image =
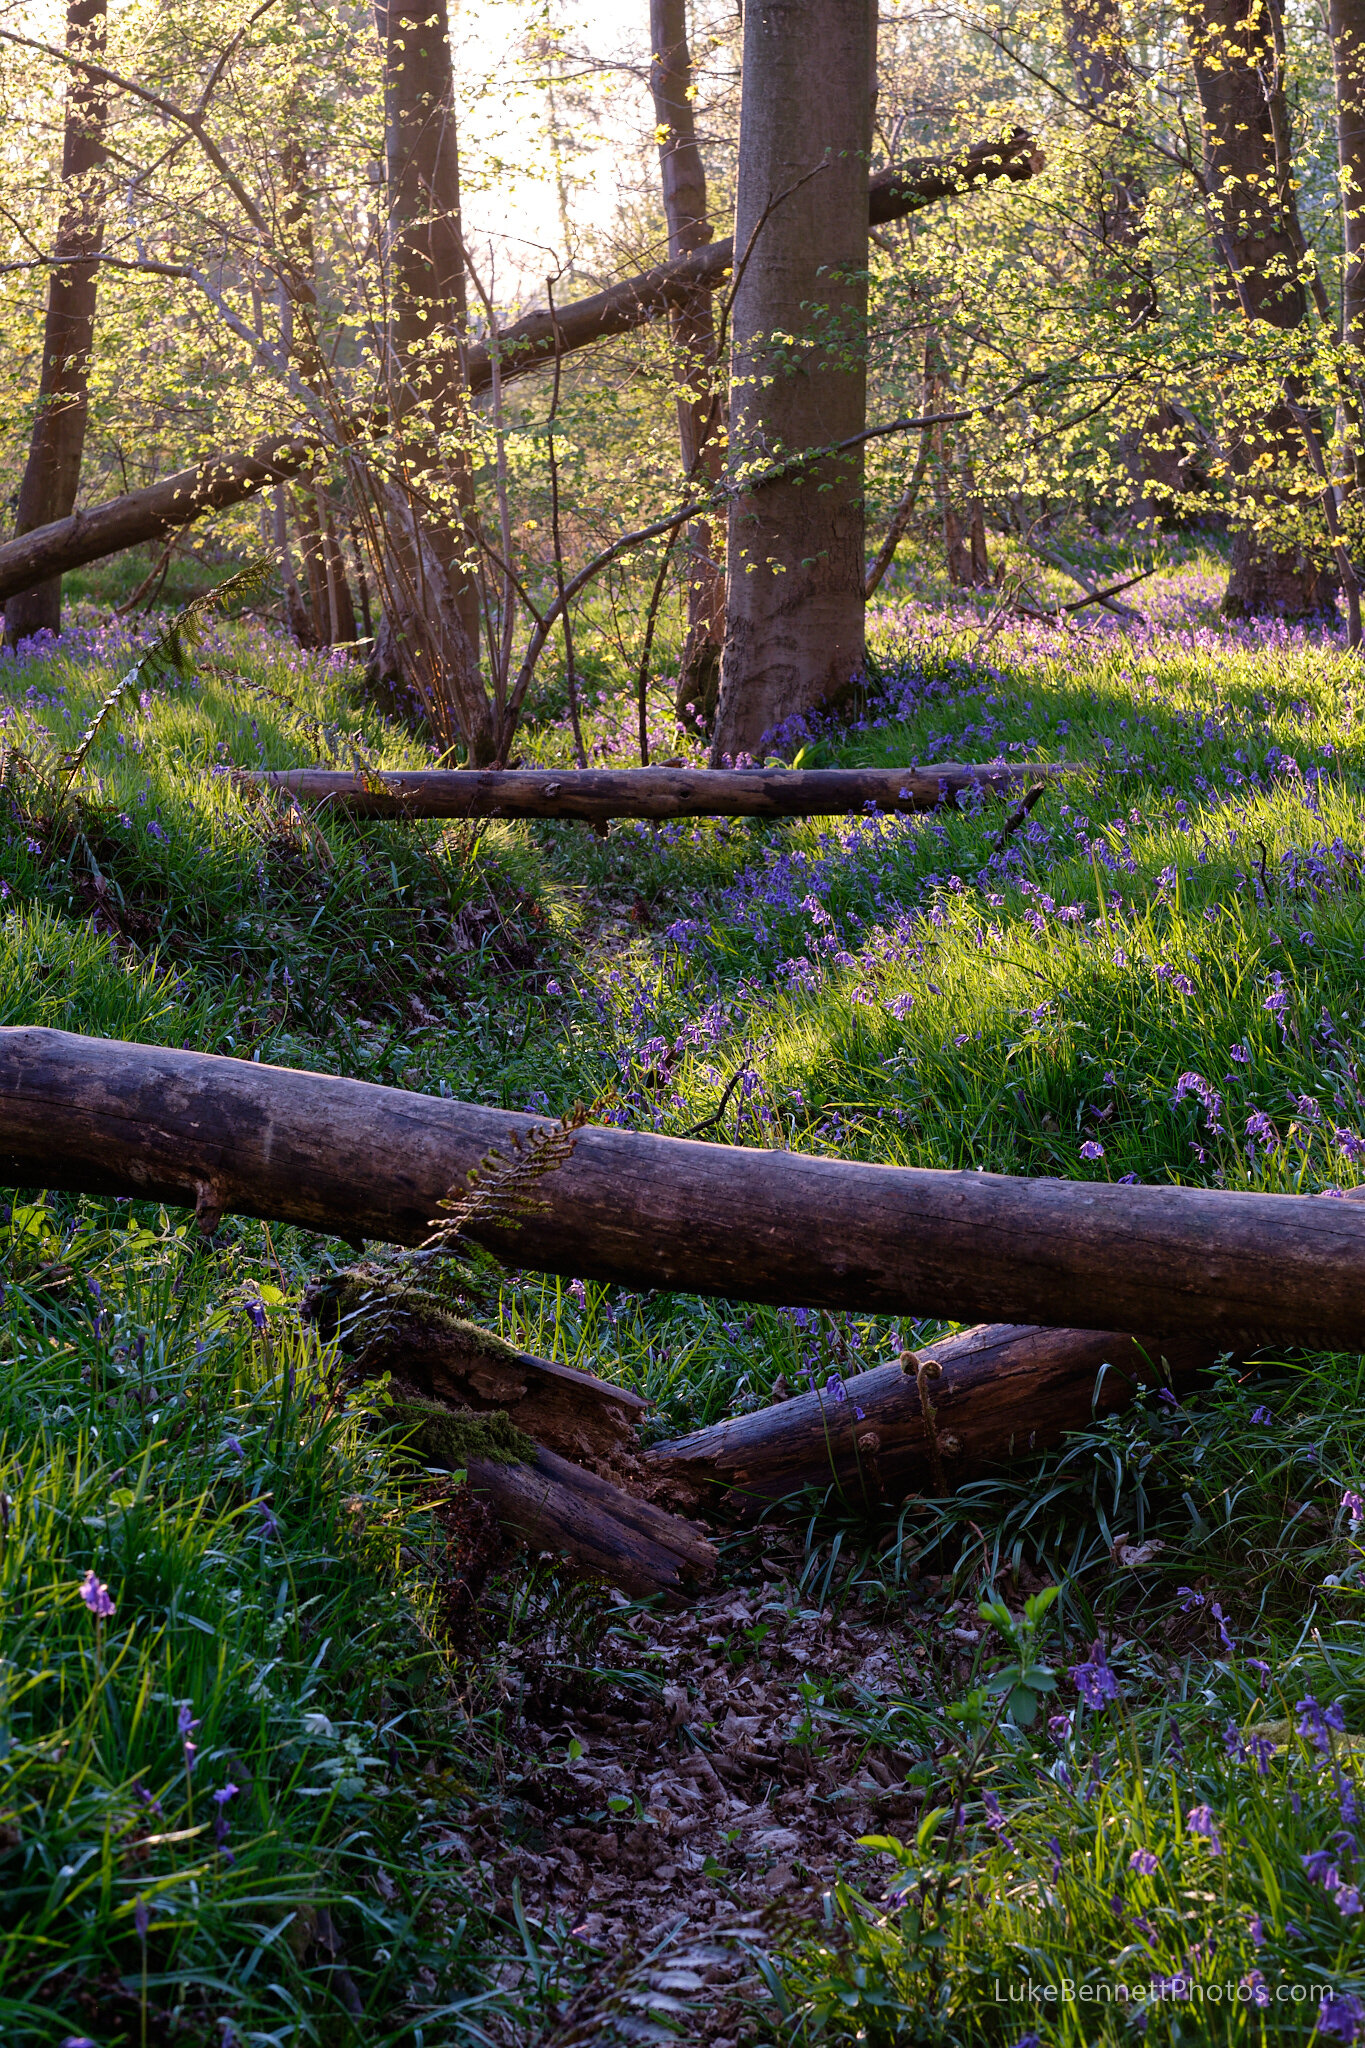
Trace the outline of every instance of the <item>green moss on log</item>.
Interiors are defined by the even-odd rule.
[[[513,1423],[504,1409],[483,1413],[455,1411],[437,1403],[407,1398],[395,1402],[391,1412],[395,1426],[404,1432],[406,1443],[426,1460],[458,1468],[477,1458],[504,1464],[531,1463],[536,1455],[536,1443]]]

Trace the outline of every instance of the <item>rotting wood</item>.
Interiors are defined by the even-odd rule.
[[[505,1412],[511,1424],[542,1445],[579,1463],[616,1465],[635,1453],[635,1424],[649,1406],[640,1395],[565,1364],[521,1351],[491,1332],[421,1300],[412,1306],[377,1295],[372,1277],[364,1272],[344,1273],[315,1283],[304,1293],[303,1314],[328,1339],[336,1337],[350,1377],[357,1380],[389,1374],[397,1393],[475,1413]]]
[[[1044,1325],[1203,1338],[1218,1348],[1287,1343],[1313,1348],[1360,1348],[1365,1337],[1365,1207],[1356,1201],[1204,1188],[1045,1180],[877,1165],[590,1126],[575,1132],[572,1156],[537,1185],[537,1206],[516,1229],[474,1224],[468,1235],[520,1268],[729,1299],[899,1315],[998,1318]],[[316,1230],[410,1245],[426,1241],[439,1202],[487,1153],[545,1129],[545,1119],[326,1075],[21,1026],[0,1029],[0,1181],[11,1186],[75,1189],[278,1219]]]
[[[856,1499],[897,1496],[908,1488],[928,1488],[940,1496],[1009,1458],[1053,1446],[1065,1433],[1128,1404],[1136,1387],[1177,1383],[1214,1364],[1216,1353],[1209,1344],[1146,1341],[1112,1332],[996,1324],[970,1329],[843,1382],[841,1391],[815,1390],[657,1445],[644,1453],[645,1470],[674,1484],[674,1498],[691,1506],[723,1500],[729,1510],[757,1507],[810,1484],[837,1482]],[[932,1382],[928,1429],[924,1408]]]
[[[1072,764],[1002,763],[976,765],[949,762],[904,768],[714,770],[667,768],[620,770],[449,770],[375,771],[364,775],[314,767],[274,771],[240,771],[239,780],[245,787],[268,787],[287,792],[302,803],[335,805],[356,816],[394,818],[570,818],[599,823],[615,818],[664,819],[715,816],[787,817],[852,814],[872,810],[903,813],[932,811],[942,804],[958,805],[975,790],[997,797],[1029,777],[1055,778],[1073,771]]]
[[[503,1463],[487,1459],[470,1459],[465,1467],[471,1490],[489,1500],[502,1523],[536,1548],[564,1552],[582,1568],[600,1575],[627,1592],[640,1596],[662,1593],[680,1597],[712,1577],[716,1563],[715,1549],[690,1523],[634,1496],[542,1447],[532,1463]]]

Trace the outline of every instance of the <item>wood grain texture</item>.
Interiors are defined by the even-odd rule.
[[[502,1523],[537,1548],[564,1552],[579,1566],[636,1595],[685,1594],[714,1575],[716,1551],[690,1523],[634,1496],[542,1447],[532,1464],[503,1464],[483,1459],[470,1460],[467,1469],[470,1489],[489,1500]]]
[[[1351,1349],[1365,1344],[1365,1204],[1337,1199],[897,1168],[589,1127],[578,1133],[572,1158],[539,1185],[542,1208],[513,1233],[477,1233],[516,1266],[637,1286],[792,1305],[1206,1338],[1221,1348],[1275,1342]],[[538,1127],[534,1117],[328,1076],[176,1050],[96,1040],[33,1026],[0,1029],[0,1182],[125,1195],[291,1221],[305,1227],[401,1243],[422,1242],[442,1197],[486,1152]]]
[[[304,803],[337,805],[355,816],[394,818],[572,818],[600,824],[614,818],[667,818],[715,816],[790,817],[859,813],[870,808],[911,814],[957,804],[975,789],[996,797],[1026,778],[1053,777],[1070,772],[1070,764],[1000,763],[979,765],[948,762],[900,769],[756,770],[649,768],[626,770],[444,770],[384,771],[365,780],[353,773],[313,767],[278,771],[240,771],[239,780],[247,787],[263,785],[286,791]]]
[[[929,1390],[943,1471],[952,1486],[1016,1456],[1051,1447],[1068,1431],[1085,1427],[1093,1416],[1127,1406],[1137,1385],[1172,1384],[1213,1363],[1216,1352],[1207,1344],[1158,1342],[1110,1332],[996,1324],[972,1329],[921,1349],[917,1356],[939,1364]],[[725,1488],[758,1501],[833,1479],[876,1498],[931,1484],[933,1474],[916,1377],[894,1362],[846,1380],[844,1399],[819,1389],[654,1446],[644,1455],[648,1469],[684,1482],[698,1500]]]

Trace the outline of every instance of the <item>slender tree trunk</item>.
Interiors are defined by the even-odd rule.
[[[1290,332],[1305,323],[1308,311],[1305,279],[1312,263],[1300,221],[1288,153],[1282,46],[1274,0],[1186,0],[1185,17],[1203,119],[1206,193],[1215,238],[1244,317]],[[1233,618],[1271,613],[1299,616],[1333,611],[1332,580],[1321,561],[1327,550],[1280,543],[1260,529],[1287,505],[1287,472],[1303,458],[1303,442],[1283,396],[1235,428],[1228,457],[1235,485],[1251,517],[1238,519],[1232,534],[1232,567],[1222,609]]]
[[[422,701],[449,706],[451,729],[437,735],[447,741],[463,737],[472,765],[487,765],[499,751],[489,708],[477,678],[482,625],[479,580],[471,560],[470,528],[476,510],[469,439],[467,383],[462,359],[467,330],[467,299],[447,0],[427,0],[410,15],[402,5],[380,0],[376,12],[384,48],[389,226],[391,411],[401,433],[401,462],[406,497],[449,590],[434,602],[464,640],[458,658],[469,672],[457,679],[440,673],[451,657],[448,631],[435,638],[423,628],[432,593],[411,583],[406,542],[399,546],[387,572],[405,615],[392,621],[407,664],[427,668]],[[471,711],[482,696],[485,710],[471,727]]]
[[[1143,243],[1147,193],[1143,178],[1121,136],[1111,142],[1110,159],[1099,181],[1093,208],[1097,247],[1094,269],[1097,284],[1113,296],[1115,314],[1134,332],[1148,326],[1158,310],[1155,283]],[[1062,14],[1069,58],[1082,102],[1092,115],[1121,124],[1131,117],[1134,83],[1118,0],[1062,0]],[[1123,434],[1119,449],[1133,483],[1141,523],[1152,528],[1163,511],[1170,515],[1197,481],[1193,467],[1196,450],[1171,406],[1162,399],[1147,419]]]
[[[969,452],[955,432],[940,425],[932,430],[932,452],[938,508],[942,527],[949,584],[956,588],[971,588],[990,582],[983,509],[975,487],[974,471]],[[932,331],[926,336],[924,389],[926,413],[946,409],[949,396],[949,368],[940,337]]]
[[[88,374],[94,334],[98,265],[82,259],[100,250],[105,202],[98,178],[105,160],[104,134],[107,96],[105,88],[74,67],[69,73],[62,166],[62,201],[48,293],[37,413],[16,509],[16,537],[72,514],[79,485],[88,413]],[[5,608],[5,643],[11,646],[43,629],[60,630],[61,582],[59,575],[10,599]],[[68,0],[66,49],[99,58],[104,46],[107,0]]]
[[[867,181],[875,36],[875,0],[749,0],[744,17],[740,166],[737,190],[731,384],[731,467],[739,469],[845,440],[865,425],[866,375]],[[727,538],[727,624],[713,761],[755,756],[786,723],[839,701],[860,669],[864,653],[864,513],[862,456],[859,450],[732,503]]]
[[[651,0],[651,87],[659,142],[662,190],[671,261],[679,261],[712,241],[714,231],[708,216],[705,172],[696,135],[691,61],[686,29],[686,0]],[[717,482],[721,473],[721,405],[715,389],[717,339],[711,292],[701,284],[670,307],[682,468],[688,480]],[[724,570],[717,558],[713,522],[699,519],[688,528],[682,542],[687,582],[687,630],[678,679],[676,707],[680,718],[694,725],[699,713],[708,726],[714,716],[724,635]]]

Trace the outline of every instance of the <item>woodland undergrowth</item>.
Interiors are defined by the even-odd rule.
[[[938,1504],[814,1498],[724,1550],[723,1586],[764,1591],[763,1619],[718,1622],[697,1655],[736,1683],[764,1662],[765,1740],[811,1775],[825,1848],[709,1848],[634,1952],[614,1948],[576,1894],[515,1875],[562,1819],[621,1843],[660,1823],[634,1791],[592,1810],[573,1774],[590,1726],[647,1705],[664,1760],[720,1754],[718,1717],[684,1655],[668,1696],[650,1616],[496,1547],[453,1476],[422,1467],[383,1400],[342,1396],[334,1358],[297,1316],[305,1282],[354,1256],[346,1245],[230,1218],[206,1249],[185,1216],[27,1189],[6,1195],[0,1311],[0,2026],[8,2042],[517,2042],[679,2037],[737,2042],[1227,2042],[1365,2038],[1360,1757],[1365,1737],[1361,1359],[1292,1353],[1222,1368],[1181,1403],[1150,1401]],[[800,736],[805,764],[1017,757],[1076,764],[1003,844],[1000,807],[927,818],[612,827],[352,824],[260,795],[233,771],[314,760],[375,766],[423,761],[423,743],[361,702],[357,674],[246,625],[216,626],[186,668],[127,695],[59,801],[49,772],[136,657],[138,631],[87,624],[0,666],[0,1020],[166,1043],[556,1114],[582,1099],[624,1126],[916,1164],[1343,1194],[1365,1178],[1365,838],[1359,668],[1329,637],[1217,625],[1195,579],[1172,583],[1147,633],[1015,624],[893,599],[881,613],[866,693],[841,724]],[[768,1401],[778,1379],[839,1387],[931,1326],[701,1302],[507,1274],[496,1318],[516,1343],[639,1388],[661,1435]],[[605,680],[591,711],[593,757],[628,764],[636,709]],[[688,1918],[694,1891],[741,1966],[716,2012]],[[879,1637],[877,1673],[812,1648],[775,1657],[849,1620]],[[657,753],[693,757],[659,680]],[[528,759],[569,758],[552,716],[525,737]]]

